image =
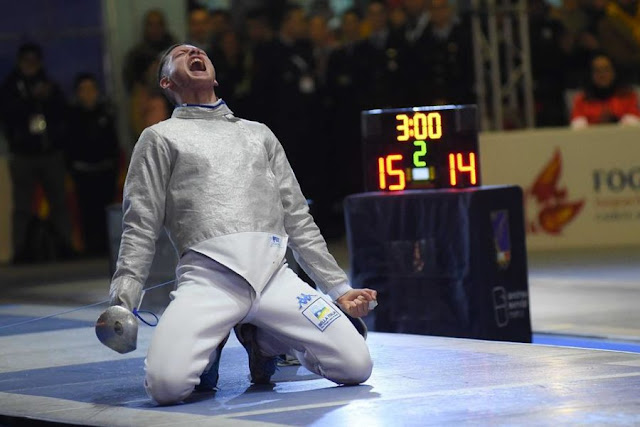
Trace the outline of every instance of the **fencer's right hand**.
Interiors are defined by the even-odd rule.
[[[363,289],[354,289],[350,290],[338,298],[336,301],[345,312],[352,317],[357,318],[362,317],[368,314],[370,310],[370,306],[369,303],[376,300],[377,294],[375,290],[365,288]]]

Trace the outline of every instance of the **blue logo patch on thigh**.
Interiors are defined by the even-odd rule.
[[[342,315],[322,298],[318,298],[302,312],[304,316],[320,330],[323,331],[336,319]]]
[[[297,298],[298,303],[299,305],[299,309],[302,309],[302,307],[309,303],[313,298],[317,296],[318,295],[307,294],[301,293]]]

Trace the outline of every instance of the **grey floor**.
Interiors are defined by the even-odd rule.
[[[371,333],[368,339],[375,365],[373,376],[359,387],[339,387],[298,367],[283,367],[276,375],[276,384],[273,388],[249,387],[245,352],[233,338],[223,351],[219,392],[198,394],[183,405],[156,408],[145,395],[141,384],[143,359],[152,329],[141,325],[138,350],[123,357],[98,344],[93,331],[93,323],[104,306],[91,307],[37,321],[31,320],[107,299],[108,265],[104,259],[37,268],[0,268],[0,424],[20,423],[27,418],[66,423],[94,425],[174,425],[295,426],[302,425],[343,426],[504,425],[640,425],[640,354],[635,353],[411,335]],[[640,294],[640,247],[583,251],[529,253],[531,316],[535,333],[561,334],[640,342],[639,312]],[[344,241],[331,244],[332,251],[343,267],[349,265]]]
[[[588,250],[538,252],[529,254],[529,280],[532,324],[535,332],[539,332],[600,337],[636,342],[640,340],[640,247],[625,247]]]

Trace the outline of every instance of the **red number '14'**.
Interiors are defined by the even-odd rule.
[[[475,185],[477,183],[476,164],[475,153],[470,152],[468,156],[468,163],[464,165],[462,153],[449,153],[450,186],[456,186],[458,183],[458,173],[469,173],[469,181],[471,185]]]

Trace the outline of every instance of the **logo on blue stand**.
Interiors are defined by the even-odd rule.
[[[500,269],[506,269],[510,265],[511,257],[511,248],[509,226],[509,216],[507,210],[497,210],[499,211],[494,211],[490,214],[493,233],[494,246],[496,250],[496,262]]]

